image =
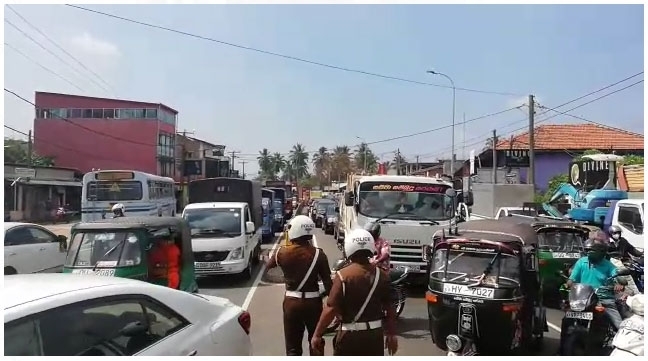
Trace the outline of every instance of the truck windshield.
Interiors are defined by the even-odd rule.
[[[395,213],[403,213],[390,216],[390,219],[412,219],[421,218],[435,220],[446,220],[452,217],[454,200],[444,193],[451,186],[442,184],[408,183],[386,182],[382,183],[372,182],[365,182],[359,185],[360,213],[369,217],[380,218]]]
[[[583,240],[584,236],[580,233],[575,231],[555,230],[543,231],[538,233],[538,239],[539,241],[538,245],[540,249],[555,252],[579,252],[583,251]]]
[[[69,251],[66,259],[65,266],[72,267],[117,267],[137,265],[141,263],[141,254],[139,240],[135,233],[125,232],[107,232],[90,231],[76,233],[71,241]]]
[[[488,276],[484,278],[482,285],[499,286],[515,286],[519,285],[520,273],[520,262],[518,257],[505,253],[500,253],[499,255],[495,252],[469,252],[458,250],[437,249],[434,254],[431,266],[430,278],[441,281],[445,277],[447,282],[467,284],[475,283],[482,274],[494,257],[497,257],[491,271]]]
[[[198,209],[186,210],[184,214],[184,218],[189,224],[191,231],[192,237],[217,237],[221,236],[228,237],[234,237],[242,235],[241,209],[231,208],[214,208],[212,209]]]

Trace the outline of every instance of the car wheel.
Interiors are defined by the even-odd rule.
[[[257,245],[255,248],[252,258],[253,257],[252,261],[255,266],[259,264],[260,260],[260,257],[261,249],[260,245]]]
[[[4,275],[12,275],[17,274],[17,272],[14,267],[8,266],[4,268]]]
[[[245,281],[250,280],[252,277],[253,270],[252,263],[252,259],[250,259],[247,266],[243,271],[241,274],[241,275]],[[249,256],[252,257],[252,254]]]

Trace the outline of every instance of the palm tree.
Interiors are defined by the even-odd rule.
[[[330,179],[330,156],[326,147],[320,147],[317,153],[314,154],[312,160],[315,175],[318,179],[321,186],[328,183],[326,178],[329,177]]]
[[[334,165],[332,169],[332,179],[343,181],[352,170],[350,148],[344,144],[343,146],[336,146],[333,152],[332,158],[332,162]]]
[[[292,166],[294,172],[293,176],[298,180],[302,179],[308,175],[308,162],[309,154],[301,143],[296,143],[290,152],[290,156],[289,156]]]
[[[284,167],[282,171],[281,179],[285,181],[293,181],[295,172],[294,172],[292,163],[290,160],[286,160],[284,164]]]
[[[378,163],[378,159],[371,150],[366,143],[361,143],[355,153],[354,157],[355,167],[356,171],[360,172],[365,170],[365,164],[367,173],[372,173],[376,172]],[[365,161],[365,156],[366,158],[366,164]]]
[[[276,179],[283,170],[285,169],[286,165],[286,161],[281,153],[277,152],[276,152],[272,155],[271,159],[273,167],[274,177],[272,178]]]
[[[259,151],[259,156],[257,157],[259,168],[259,174],[260,178],[267,179],[274,179],[274,169],[273,165],[272,158],[267,148],[265,148],[261,151]]]

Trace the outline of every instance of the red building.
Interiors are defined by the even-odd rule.
[[[52,156],[57,167],[75,168],[87,173],[93,169],[123,169],[136,170],[169,177],[175,177],[175,139],[178,111],[162,104],[41,92],[35,92],[36,113],[34,121],[34,151],[41,156]]]

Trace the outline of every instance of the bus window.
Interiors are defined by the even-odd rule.
[[[88,183],[87,188],[87,199],[91,201],[118,201],[141,200],[143,195],[142,184],[138,181],[103,182],[105,181],[97,182],[93,181]]]

